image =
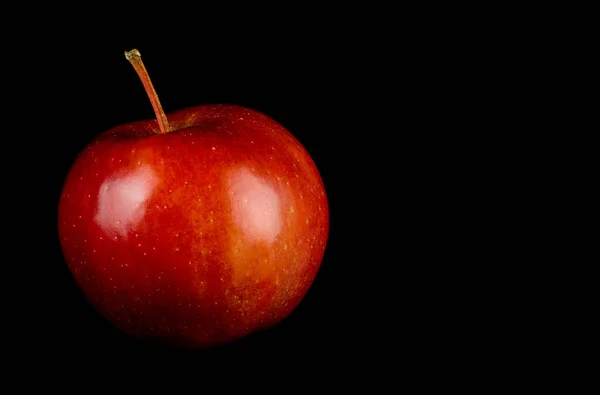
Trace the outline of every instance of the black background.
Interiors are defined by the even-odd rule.
[[[24,192],[17,197],[28,209],[17,212],[17,229],[22,235],[22,274],[17,300],[19,346],[26,359],[63,360],[85,365],[109,360],[113,363],[151,363],[162,368],[184,361],[192,366],[222,364],[251,369],[263,359],[284,368],[293,363],[323,371],[334,365],[343,372],[415,372],[426,376],[433,367],[451,371],[457,360],[469,359],[469,365],[490,356],[503,340],[486,335],[501,322],[484,318],[493,305],[482,297],[494,281],[487,268],[472,263],[499,260],[496,248],[481,252],[488,241],[484,230],[487,207],[477,210],[489,191],[471,187],[492,174],[481,174],[483,159],[471,157],[492,153],[479,131],[483,128],[496,131],[498,121],[493,117],[480,121],[486,110],[484,90],[493,88],[486,74],[487,57],[465,62],[479,46],[460,41],[460,27],[448,23],[436,29],[430,14],[392,13],[387,10],[297,10],[249,16],[239,9],[235,17],[224,11],[213,13],[203,8],[194,21],[180,23],[168,15],[149,18],[125,10],[108,20],[94,14],[97,10],[77,11],[74,18],[61,17],[35,26],[35,37],[18,44],[7,64],[18,70],[14,103],[18,107],[17,128],[29,149],[30,165],[22,167],[14,185]],[[251,107],[277,120],[302,142],[321,172],[330,204],[330,235],[323,263],[313,286],[297,309],[278,326],[217,349],[193,351],[171,350],[139,342],[120,333],[103,320],[84,299],[65,265],[57,235],[57,206],[63,182],[75,158],[94,136],[119,124],[155,117],[141,82],[122,53],[138,48],[166,112],[206,103],[228,103]],[[469,86],[464,71],[480,76]]]

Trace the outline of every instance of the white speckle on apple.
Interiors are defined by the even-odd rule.
[[[138,244],[138,247],[141,247],[141,244]]]
[[[252,141],[250,141],[251,144],[255,144],[254,143],[253,139]]]

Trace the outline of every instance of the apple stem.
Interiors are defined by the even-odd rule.
[[[169,132],[170,128],[167,118],[163,110],[156,92],[153,86],[147,71],[142,61],[140,52],[136,49],[133,49],[125,53],[127,60],[131,63],[142,82],[156,115],[161,134]]]

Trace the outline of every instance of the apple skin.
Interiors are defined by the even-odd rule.
[[[81,152],[69,172],[63,187],[58,210],[59,237],[66,263],[86,298],[109,321],[127,334],[184,348],[204,348],[225,344],[280,322],[299,304],[313,282],[323,258],[329,231],[329,214],[326,193],[318,170],[304,147],[281,125],[262,113],[235,105],[203,105],[176,112],[167,116],[172,131],[160,135],[157,120],[141,121],[119,126],[101,134]]]

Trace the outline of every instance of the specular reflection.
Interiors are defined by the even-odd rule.
[[[157,183],[158,179],[154,173],[150,166],[141,166],[133,171],[117,177],[106,180],[101,186],[98,195],[98,199],[97,210],[95,218],[96,223],[109,235],[113,236],[117,235],[124,236],[140,222],[144,216],[148,199]]]
[[[275,189],[266,182],[254,174],[248,168],[240,168],[232,173],[230,177],[230,194],[233,218],[236,223],[243,233],[246,238],[252,241],[261,240],[268,243],[272,243],[282,228],[280,208],[281,204],[280,197]]]

